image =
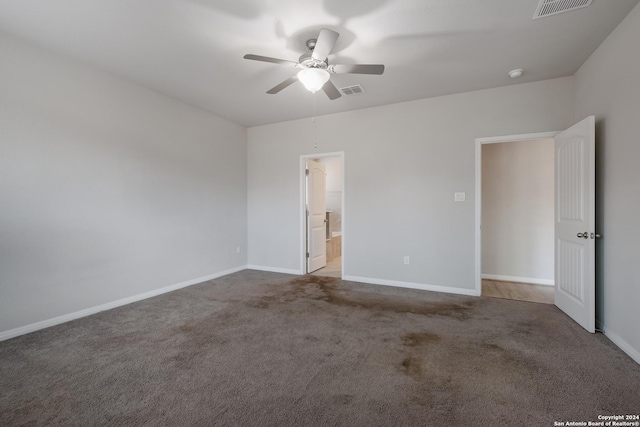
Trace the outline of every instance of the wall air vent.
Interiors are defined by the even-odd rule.
[[[532,19],[537,19],[586,7],[592,3],[592,0],[541,0]]]
[[[340,88],[340,91],[345,95],[352,95],[356,94],[363,93],[365,92],[362,86],[360,85],[355,85],[353,86],[352,86]]]

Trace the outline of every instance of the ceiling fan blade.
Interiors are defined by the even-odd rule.
[[[293,76],[279,84],[274,87],[268,91],[266,92],[269,94],[275,94],[294,83],[298,80],[297,76]]]
[[[335,65],[331,65],[331,70],[336,73],[343,73],[366,74],[382,75],[386,66],[379,64],[357,64],[349,65],[337,64]]]
[[[329,98],[330,100],[334,100],[341,97],[341,94],[332,82],[329,80],[323,85],[322,89],[326,94]]]
[[[277,64],[293,66],[297,66],[298,64],[297,62],[285,60],[269,57],[251,54],[247,54],[242,58],[246,59],[260,61],[273,63]]]
[[[339,33],[325,28],[320,30],[319,35],[317,39],[316,44],[312,53],[312,58],[313,58],[319,61],[324,61],[330,53],[334,46],[339,36]]]

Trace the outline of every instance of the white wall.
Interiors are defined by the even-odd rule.
[[[597,228],[604,238],[597,242],[597,322],[615,342],[622,347],[640,363],[640,272],[637,265],[640,258],[640,248],[638,244],[640,209],[639,191],[640,187],[640,56],[637,51],[640,40],[640,6],[636,6],[625,19],[586,62],[575,75],[575,121],[593,114],[596,118],[597,170]]]
[[[300,154],[345,151],[345,188],[343,257],[346,275],[351,278],[367,278],[377,282],[441,286],[454,292],[473,293],[475,288],[474,190],[475,186],[475,138],[503,135],[560,130],[568,127],[572,118],[572,78],[557,79],[403,103],[316,118],[315,129],[311,120],[300,120],[257,127],[248,129],[248,202],[249,264],[291,271],[301,271]],[[454,192],[466,191],[466,203],[454,203]],[[410,266],[403,265],[403,255],[411,256]],[[315,132],[319,148],[313,149]],[[334,102],[349,102],[342,98]]]
[[[0,277],[0,333],[180,283],[246,265],[246,129],[222,119],[107,74],[80,65],[71,60],[32,47],[0,35]],[[236,255],[236,246],[242,247],[242,254]]]
[[[343,184],[342,157],[338,156],[331,156],[327,157],[323,157],[316,160],[326,166],[326,189],[327,193],[341,192]]]
[[[482,274],[501,280],[525,281],[532,283],[553,284],[554,278],[554,139],[549,138],[540,140],[482,144]]]

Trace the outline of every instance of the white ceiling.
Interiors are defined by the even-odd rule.
[[[337,87],[361,84],[367,92],[330,101],[321,91],[316,96],[316,114],[320,115],[441,95],[572,75],[639,0],[596,0],[587,8],[536,20],[532,18],[539,0],[0,0],[0,31],[78,60],[194,105],[243,125],[252,126],[312,116],[313,96],[297,83],[274,95],[267,95],[266,91],[295,73],[295,69],[268,63],[244,60],[242,55],[251,53],[296,61],[305,49],[304,42],[325,26],[341,34],[329,63],[382,63],[387,67],[383,76],[341,74],[330,77]],[[515,68],[525,68],[525,75],[512,81],[506,73]]]

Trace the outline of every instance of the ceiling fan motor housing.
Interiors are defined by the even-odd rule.
[[[312,58],[310,53],[306,53],[299,57],[299,64],[300,68],[317,68],[326,69],[328,68],[328,64],[327,60],[321,61]]]
[[[317,39],[310,39],[306,41],[306,45],[310,51],[302,54],[299,59],[299,64],[301,68],[316,68],[327,69],[328,65],[328,62],[326,58],[322,61],[316,59],[312,57],[313,51],[316,47]]]

